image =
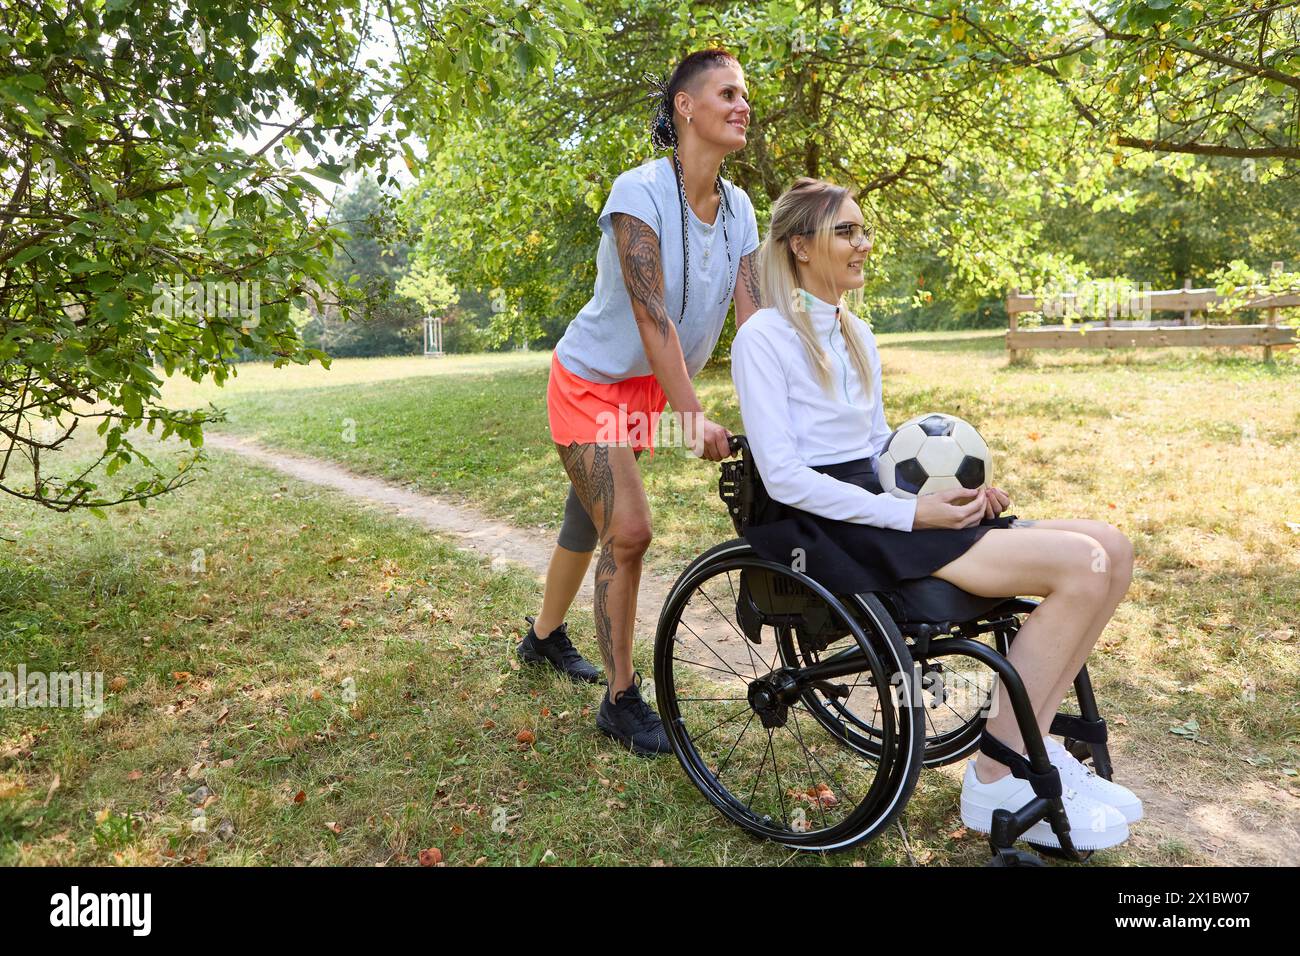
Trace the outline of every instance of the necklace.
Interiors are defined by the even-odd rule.
[[[675,174],[681,209],[684,275],[683,280],[682,303],[678,322],[679,326],[684,318],[687,299],[690,272],[688,230],[688,207],[684,190],[684,176],[677,151],[673,149],[673,155]],[[727,199],[723,189],[721,175],[715,177],[715,187],[720,200],[718,214],[723,233],[724,243],[728,261],[728,282],[724,288],[723,298],[719,301],[719,305],[725,304],[730,297],[734,282],[732,275],[733,260],[727,228]]]

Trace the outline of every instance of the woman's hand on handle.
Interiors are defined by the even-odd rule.
[[[965,488],[949,489],[918,497],[912,530],[933,529],[959,529],[978,525],[984,516],[987,504],[985,488],[982,487],[974,492]]]
[[[710,420],[701,411],[682,415],[683,434],[685,446],[691,449],[695,456],[711,461],[721,461],[733,454],[730,448],[731,433],[724,427]]]

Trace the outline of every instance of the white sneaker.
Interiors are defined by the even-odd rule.
[[[993,812],[998,809],[1019,810],[1035,797],[1031,784],[1010,774],[992,783],[982,783],[977,779],[974,760],[969,760],[965,774],[961,798],[961,819],[966,828],[983,833],[990,833]],[[1077,850],[1105,849],[1122,843],[1129,835],[1127,823],[1119,811],[1074,789],[1063,781],[1062,800],[1070,827],[1070,839]],[[1037,822],[1018,838],[1032,844],[1060,849],[1060,843],[1047,818]]]
[[[1044,740],[1050,761],[1059,771],[1062,781],[1096,800],[1110,805],[1120,812],[1129,825],[1138,821],[1144,816],[1141,800],[1131,791],[1120,785],[1102,778],[1072,755],[1062,744],[1052,737],[1045,737]]]

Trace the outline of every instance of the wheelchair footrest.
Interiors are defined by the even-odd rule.
[[[1089,720],[1078,715],[1058,713],[1054,716],[1049,732],[1088,743],[1103,744],[1107,742],[1108,736],[1106,723],[1104,718]]]

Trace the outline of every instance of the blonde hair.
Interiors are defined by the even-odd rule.
[[[759,264],[764,304],[776,309],[794,329],[804,346],[815,374],[824,391],[833,389],[831,362],[814,332],[807,308],[808,293],[799,286],[796,258],[789,239],[796,235],[810,232],[816,259],[826,262],[839,210],[845,199],[854,195],[850,189],[817,179],[801,177],[773,203],[768,233],[761,247]],[[851,360],[869,400],[874,386],[865,343],[849,310],[837,302],[841,328]]]

